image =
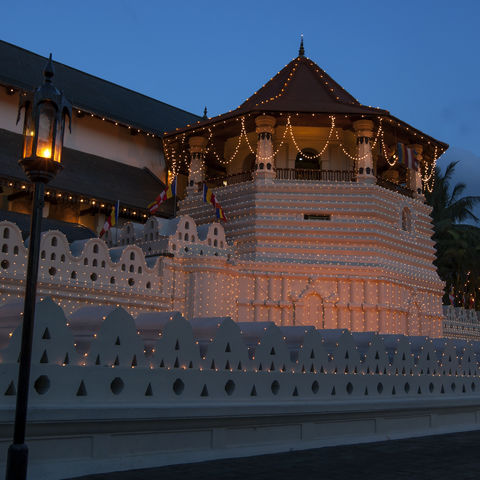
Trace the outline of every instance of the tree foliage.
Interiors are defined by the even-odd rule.
[[[437,257],[435,262],[440,278],[446,282],[445,294],[443,299],[445,304],[450,304],[449,294],[453,293],[455,297],[455,305],[460,306],[480,308],[480,228],[462,222],[468,221],[479,222],[473,210],[480,201],[480,196],[462,196],[467,186],[463,183],[451,184],[457,162],[451,162],[446,168],[444,173],[436,166],[434,187],[432,193],[426,192],[426,201],[432,208],[432,217],[434,228],[433,238],[436,243]]]

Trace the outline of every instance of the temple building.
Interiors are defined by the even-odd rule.
[[[120,200],[120,221],[144,221],[148,213],[147,206],[164,186],[166,171],[161,137],[166,130],[198,121],[200,117],[54,61],[55,69],[55,82],[73,104],[72,134],[66,135],[62,161],[64,165],[63,172],[47,187],[44,214],[47,226],[59,228],[66,233],[71,241],[88,236],[97,236],[113,205]],[[25,216],[30,213],[33,188],[17,162],[20,157],[22,145],[22,121],[16,122],[20,96],[33,89],[42,82],[42,73],[47,58],[0,40],[0,218],[29,226]],[[158,213],[164,216],[171,216],[173,209],[171,203],[162,207]]]
[[[443,285],[432,262],[435,257],[430,211],[422,192],[432,188],[434,164],[448,146],[394,117],[386,110],[363,105],[304,54],[303,41],[298,56],[235,110],[216,117],[202,119],[186,114],[164,117],[175,124],[163,137],[163,147],[157,144],[162,118],[139,109],[134,115],[138,122],[118,130],[119,115],[103,120],[99,100],[97,112],[76,102],[80,135],[85,121],[128,137],[134,147],[139,140],[157,151],[158,178],[168,184],[175,179],[187,188],[180,192],[176,218],[125,218],[123,225],[110,231],[105,243],[100,239],[78,240],[71,245],[61,233],[49,232],[43,238],[40,292],[51,296],[70,313],[81,305],[122,305],[132,314],[148,311],[179,311],[188,318],[228,316],[239,322],[273,322],[278,325],[312,325],[320,329],[343,329],[441,337]],[[4,240],[8,253],[1,253],[6,277],[1,299],[20,294],[12,278],[22,278],[25,251],[20,235],[10,223],[0,223],[0,235],[8,228],[9,236]],[[205,189],[213,191],[229,221],[216,221],[214,207],[205,200]],[[129,164],[127,143],[120,145],[117,162],[143,172],[149,162]],[[131,177],[132,187],[144,193],[142,177]],[[77,192],[78,198],[93,204],[90,196]],[[162,178],[162,158],[168,178]],[[152,128],[138,127],[148,121]],[[140,131],[132,138],[132,128]]]

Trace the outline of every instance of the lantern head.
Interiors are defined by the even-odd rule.
[[[21,111],[24,110],[24,124],[23,131],[24,141],[22,158],[19,162],[29,179],[34,182],[41,182],[46,183],[54,178],[61,168],[61,159],[66,118],[68,115],[69,129],[71,133],[71,105],[62,93],[53,84],[54,70],[51,53],[48,62],[44,70],[44,83],[31,94],[20,97],[17,124],[20,118]]]

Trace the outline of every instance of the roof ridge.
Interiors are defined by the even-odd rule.
[[[202,117],[186,110],[172,105],[155,98],[109,80],[100,77],[63,63],[56,60],[53,63],[71,71],[73,71],[85,76],[126,91],[162,105],[195,117],[200,121]],[[26,53],[27,54],[32,55],[47,62],[48,58],[44,56],[22,47],[0,39],[0,43],[4,44]],[[30,87],[34,88],[35,84]],[[22,82],[26,87],[26,83]]]
[[[53,59],[54,64],[60,65],[71,70],[73,70],[82,74],[109,84],[118,87],[159,103],[198,117],[199,119],[203,118],[200,116],[192,113],[184,109],[179,108],[167,103],[150,96],[134,90],[128,87],[121,85],[110,80],[107,80],[96,75],[92,74],[71,66],[63,63]],[[48,57],[44,57],[44,56],[27,49],[11,43],[0,39],[0,43],[4,43],[9,45],[13,47],[34,55],[48,62]]]

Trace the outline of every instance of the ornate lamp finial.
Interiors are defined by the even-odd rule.
[[[203,119],[208,119],[207,112],[207,108],[205,105]]]
[[[299,52],[298,56],[300,57],[304,57],[305,53],[303,39],[303,34],[301,34],[301,41],[300,45]]]
[[[48,62],[47,63],[43,72],[45,82],[51,83],[55,72],[52,60],[52,54],[50,53]]]

